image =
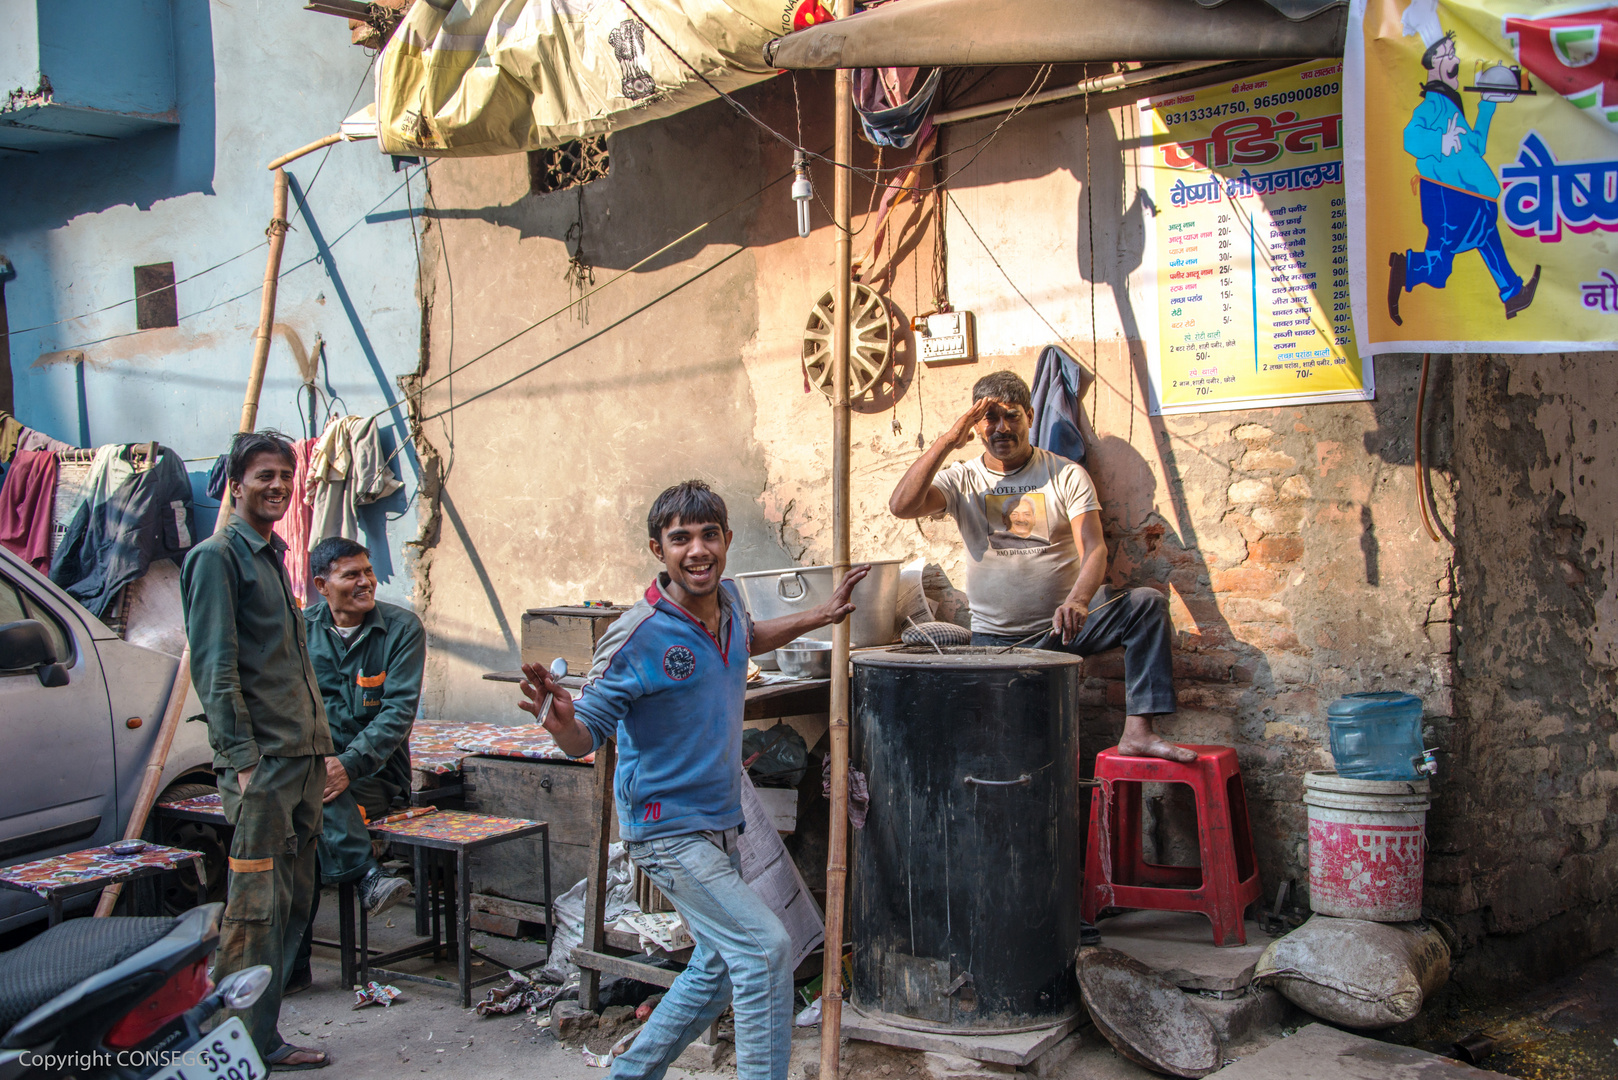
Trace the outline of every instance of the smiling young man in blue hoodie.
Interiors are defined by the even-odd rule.
[[[754,624],[734,583],[722,577],[731,536],[724,502],[701,481],[688,481],[663,491],[648,513],[649,550],[665,567],[640,601],[616,621],[597,644],[589,679],[576,703],[540,664],[524,665],[523,709],[537,716],[547,692],[555,698],[545,726],[566,753],[579,758],[614,737],[619,745],[614,795],[629,856],[675,906],[696,944],[691,958],[630,1048],[612,1064],[612,1080],[659,1080],[681,1051],[730,1005],[735,1009],[737,1080],[787,1080],[792,1016],[791,940],[775,915],[741,878],[736,838],[743,826],[741,740],[748,661],[812,630],[840,621],[855,609],[848,596],[870,567],[853,567],[826,603],[808,612]]]

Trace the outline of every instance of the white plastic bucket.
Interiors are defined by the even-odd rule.
[[[1426,778],[1412,781],[1378,781],[1345,779],[1332,772],[1308,772],[1304,781],[1304,801],[1308,809],[1311,909],[1327,916],[1382,922],[1408,922],[1421,918],[1425,856],[1425,822],[1431,785]]]

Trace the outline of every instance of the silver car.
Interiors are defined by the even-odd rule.
[[[128,643],[20,558],[0,547],[0,770],[0,867],[114,842],[122,836],[136,797],[178,665],[177,657]],[[204,722],[183,722],[176,735],[162,775],[163,796],[200,794],[213,788],[212,758]],[[154,834],[160,823],[148,824],[148,837],[204,851],[208,857],[211,890],[223,891],[223,839],[205,826]],[[46,917],[46,904],[30,894],[0,888],[0,932]],[[175,881],[170,900],[195,902],[195,893]],[[184,717],[201,713],[191,691]],[[95,894],[79,898],[80,905],[94,906]]]

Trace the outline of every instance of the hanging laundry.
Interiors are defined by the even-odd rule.
[[[307,606],[319,599],[309,567],[311,513],[307,478],[312,450],[317,440],[310,438],[292,442],[295,459],[293,489],[288,510],[272,529],[288,544],[283,559],[295,598],[300,606]]]
[[[875,223],[869,248],[852,262],[853,276],[857,280],[874,287],[885,278],[890,278],[897,264],[895,255],[904,249],[906,235],[912,227],[918,227],[927,214],[927,202],[921,197],[928,185],[923,180],[923,169],[932,162],[937,146],[937,130],[927,118],[918,133],[920,140],[909,167],[886,182],[877,206]],[[911,215],[900,223],[893,243],[889,246],[887,236],[892,226],[892,212],[907,200],[913,205]]]
[[[206,484],[206,495],[217,502],[223,502],[228,482],[228,455],[220,454],[210,468]]]
[[[122,586],[142,576],[154,559],[181,559],[197,541],[190,481],[179,455],[155,443],[140,445],[147,450],[147,467],[137,470],[132,445],[115,445],[98,448],[96,460],[85,484],[83,497],[54,555],[49,577],[98,617],[103,615]]]
[[[853,76],[853,103],[867,141],[878,147],[909,149],[922,135],[922,130],[940,83],[942,69],[897,68],[857,69]]]
[[[16,450],[43,451],[50,451],[55,452],[75,450],[79,448],[46,435],[33,429],[24,427],[20,435]]]
[[[322,539],[336,535],[355,540],[360,538],[358,507],[387,497],[403,486],[390,469],[383,455],[376,420],[357,416],[345,416],[332,421],[312,447],[307,474],[308,490],[306,497],[311,509],[307,547],[309,551]]]
[[[57,454],[46,451],[22,451],[15,454],[0,490],[0,544],[26,560],[43,573],[48,571],[51,563],[51,545],[58,466]]]
[[[11,462],[21,437],[26,430],[24,426],[7,412],[0,410],[0,464],[6,464]]]
[[[1086,447],[1079,425],[1079,403],[1089,378],[1084,369],[1060,347],[1051,344],[1041,352],[1037,360],[1032,389],[1034,416],[1030,440],[1033,445],[1082,464],[1086,455]]]

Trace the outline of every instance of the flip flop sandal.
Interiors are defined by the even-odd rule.
[[[282,1047],[265,1061],[271,1071],[279,1072],[304,1071],[324,1068],[332,1063],[331,1055],[327,1052],[311,1048],[299,1047],[286,1042]],[[319,1055],[318,1061],[295,1064],[287,1064],[285,1060],[300,1052]]]

